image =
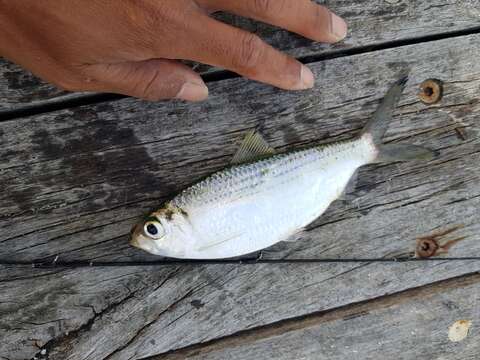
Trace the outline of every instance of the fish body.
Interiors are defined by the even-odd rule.
[[[291,239],[306,226],[317,218],[342,194],[351,178],[359,167],[376,161],[407,160],[419,158],[431,158],[432,152],[423,148],[407,145],[382,146],[379,141],[388,127],[380,122],[392,116],[393,107],[405,83],[397,82],[386,96],[379,109],[360,137],[353,140],[275,155],[252,162],[237,165],[216,173],[182,192],[156,212],[152,213],[146,221],[139,224],[133,231],[132,244],[154,254],[178,258],[202,259],[228,258],[255,252],[279,242]]]
[[[177,256],[196,259],[231,257],[249,253],[268,247],[282,240],[287,240],[322,214],[332,202],[339,197],[353,174],[358,168],[373,159],[375,150],[364,138],[356,141],[342,143],[279,155],[250,164],[242,165],[222,171],[203,181],[182,193],[171,202],[170,206],[184,210],[176,212],[185,224],[171,239],[175,243],[181,239],[183,244],[190,244],[179,250]]]

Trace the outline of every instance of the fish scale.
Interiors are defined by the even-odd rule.
[[[351,141],[332,145],[315,147],[290,153],[278,155],[268,159],[255,162],[224,170],[209,177],[181,193],[174,199],[172,203],[177,206],[182,207],[194,203],[202,203],[215,202],[227,198],[233,194],[242,194],[246,196],[259,192],[259,186],[264,182],[267,175],[281,179],[280,181],[288,182],[299,176],[302,171],[309,165],[316,163],[315,167],[320,167],[324,165],[321,161],[326,161],[326,163],[342,156],[342,153],[348,153],[358,146],[358,142]]]

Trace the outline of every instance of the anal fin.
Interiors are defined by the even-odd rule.
[[[347,201],[351,201],[356,198],[355,194],[353,193],[355,192],[358,178],[358,170],[356,170],[351,177],[340,195],[339,194],[338,200]]]
[[[282,240],[280,241],[289,242],[294,242],[298,240],[303,237],[303,236],[306,232],[305,228],[301,228],[293,234]]]

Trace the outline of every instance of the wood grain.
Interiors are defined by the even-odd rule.
[[[377,299],[328,312],[312,314],[306,317],[291,319],[260,328],[251,330],[204,345],[198,345],[168,354],[148,358],[152,360],[207,359],[283,359],[378,359],[388,357],[403,359],[477,359],[480,348],[480,334],[476,325],[480,320],[480,275],[476,274],[462,279],[453,279]],[[466,337],[462,342],[454,343],[448,337],[449,327],[458,320],[470,320],[472,324]]]
[[[245,132],[255,127],[279,150],[352,137],[359,132],[392,82],[409,69],[410,79],[386,141],[423,144],[439,151],[439,158],[427,164],[413,163],[367,166],[361,171],[353,202],[336,202],[297,243],[279,244],[264,254],[273,257],[380,257],[413,252],[416,237],[461,224],[453,236],[467,236],[449,250],[452,256],[480,255],[478,211],[480,204],[478,119],[480,79],[479,34],[318,62],[311,66],[320,81],[314,90],[292,94],[238,78],[212,83],[210,100],[201,104],[165,103],[155,104],[126,99],[0,123],[1,142],[0,193],[0,257],[11,259],[92,259],[119,260],[152,258],[127,245],[127,233],[141,214],[203,176],[226,166]],[[331,309],[480,270],[480,262],[456,262],[385,264],[337,264],[290,266],[221,266],[63,270],[42,270],[3,268],[0,274],[0,353],[11,359],[27,359],[45,347],[51,359],[135,359],[166,352],[290,318]],[[428,107],[417,99],[418,84],[429,77],[443,80],[446,91],[441,102]],[[460,138],[454,129],[461,128],[465,136]]]
[[[480,29],[480,13],[478,0],[462,1],[446,3],[444,0],[412,1],[405,0],[393,1],[373,0],[375,1],[344,0],[327,2],[328,7],[346,19],[349,25],[349,36],[342,42],[332,46],[312,42],[302,37],[265,24],[226,14],[220,14],[216,15],[220,20],[258,34],[270,44],[297,57],[312,55],[339,53],[345,50],[387,43],[392,41],[414,39],[439,34],[443,34],[466,29]],[[64,101],[84,97],[87,93],[76,93],[70,94],[40,80],[29,73],[3,59],[0,59],[0,112],[22,108],[31,108],[40,105],[60,103]],[[213,71],[208,66],[195,64],[197,70],[203,73]]]

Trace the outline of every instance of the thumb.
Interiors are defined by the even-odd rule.
[[[89,65],[86,69],[86,73],[90,78],[90,85],[94,91],[110,92],[123,94],[152,101],[176,98],[191,101],[200,101],[206,99],[208,95],[208,89],[199,75],[188,67],[176,61],[163,59],[153,59],[136,62],[128,62],[109,64],[97,64]]]

